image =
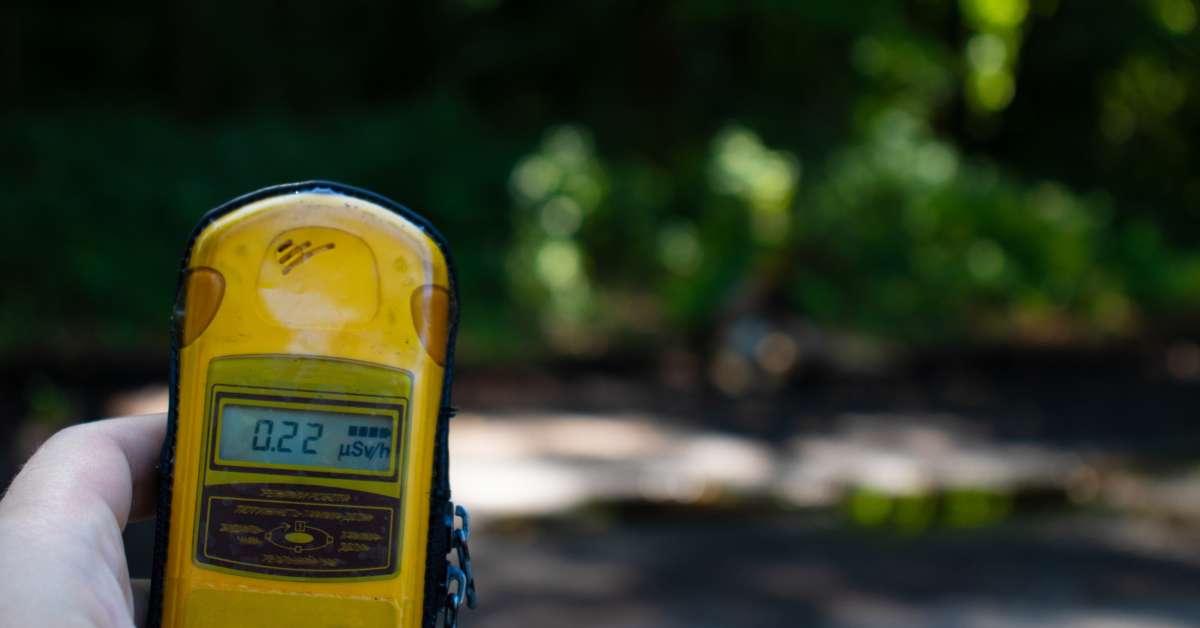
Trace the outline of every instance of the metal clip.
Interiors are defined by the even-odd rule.
[[[444,628],[457,628],[458,612],[462,603],[467,580],[463,571],[454,565],[448,565],[446,586],[447,594],[445,603],[443,624]],[[451,587],[452,583],[458,586]]]
[[[466,508],[460,505],[452,507],[453,513],[449,520],[451,547],[456,551],[458,566],[447,560],[447,576],[445,587],[447,595],[443,612],[443,628],[457,628],[458,613],[464,601],[468,608],[475,609],[477,602],[477,597],[468,543],[470,535],[470,516]],[[461,528],[455,525],[457,519],[462,521]]]
[[[470,535],[470,515],[465,507],[459,505],[455,507],[455,516],[462,520],[462,527],[454,529],[452,535],[452,547],[456,549],[459,566],[464,573],[466,580],[465,595],[467,607],[473,610],[477,605],[477,595],[468,542]]]

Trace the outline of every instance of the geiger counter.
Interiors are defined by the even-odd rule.
[[[194,232],[183,261],[174,319],[169,424],[161,462],[155,565],[149,614],[150,626],[198,628],[382,628],[435,626],[441,613],[447,626],[454,624],[460,603],[475,604],[467,543],[469,524],[465,510],[450,503],[447,439],[457,306],[453,267],[443,238],[426,220],[390,200],[362,190],[329,182],[308,182],[267,188],[232,201],[207,213]],[[458,566],[448,559],[457,550]]]

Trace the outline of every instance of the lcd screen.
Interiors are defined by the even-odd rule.
[[[386,471],[390,468],[394,426],[391,416],[230,404],[222,408],[220,431],[219,456],[225,463],[235,461],[285,466],[320,467],[339,470]]]

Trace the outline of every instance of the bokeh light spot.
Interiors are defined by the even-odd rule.
[[[540,213],[540,224],[547,234],[553,237],[562,238],[570,237],[576,233],[582,224],[583,212],[579,204],[572,198],[560,195],[552,198],[544,204]]]
[[[989,27],[997,29],[1011,29],[1021,25],[1028,13],[1029,7],[1028,0],[964,0],[963,4],[969,17],[980,23],[980,26]]]
[[[513,171],[511,184],[514,191],[525,202],[537,202],[547,197],[555,189],[562,177],[561,169],[554,162],[539,155],[531,155],[521,161]]]
[[[1197,12],[1192,0],[1158,0],[1155,6],[1158,19],[1167,30],[1179,35],[1184,35],[1189,33],[1195,28],[1197,20]]]
[[[1004,252],[995,242],[988,240],[982,240],[974,242],[967,252],[967,267],[972,276],[981,281],[990,281],[998,278],[1005,269],[1006,257]]]
[[[660,259],[665,267],[678,275],[689,275],[697,270],[702,258],[702,245],[695,226],[685,222],[680,222],[666,227],[659,233],[658,242]]]
[[[1004,70],[1008,54],[1007,46],[1002,38],[994,34],[988,33],[983,33],[972,36],[967,45],[967,59],[975,71],[985,74],[999,72]]]
[[[540,277],[546,285],[552,289],[564,289],[579,280],[582,274],[582,261],[580,249],[576,243],[568,240],[552,240],[543,244],[537,255],[537,268]]]
[[[993,72],[981,73],[974,76],[971,85],[976,101],[985,109],[993,112],[1002,110],[1009,105],[1015,95],[1015,83],[1012,74],[1006,70]]]

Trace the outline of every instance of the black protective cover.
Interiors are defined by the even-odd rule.
[[[163,591],[169,534],[178,414],[179,376],[179,358],[184,302],[184,283],[193,247],[200,234],[215,220],[248,204],[270,197],[310,192],[333,193],[365,200],[385,208],[409,221],[431,238],[444,256],[448,269],[449,290],[451,297],[449,333],[441,403],[435,437],[436,441],[430,501],[423,619],[422,628],[434,628],[446,597],[447,555],[450,550],[450,530],[453,523],[448,472],[448,424],[453,412],[450,402],[459,307],[455,268],[446,240],[428,220],[404,206],[380,195],[358,188],[330,181],[315,180],[267,187],[234,199],[207,212],[196,225],[187,244],[178,277],[176,309],[172,317],[168,424],[158,469],[158,497],[152,586],[148,609],[147,625],[151,628],[161,627]]]

